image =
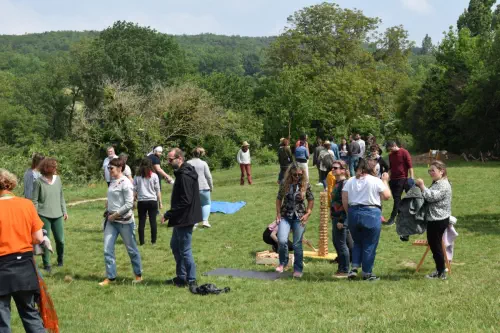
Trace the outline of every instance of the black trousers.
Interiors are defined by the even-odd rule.
[[[401,199],[403,191],[408,192],[409,188],[408,183],[406,178],[401,179],[390,180],[389,185],[394,201],[393,209],[391,214],[391,218],[395,218],[398,214],[398,208],[401,201]]]
[[[263,241],[267,244],[272,245],[273,251],[276,252],[278,251],[278,242],[276,242],[272,239],[271,234],[272,232],[268,229],[270,228],[266,228],[263,234]],[[289,251],[293,251],[293,244],[289,239],[288,241],[288,247]]]
[[[139,228],[138,227],[139,235],[139,242],[142,246],[145,242],[145,229],[146,219],[148,215],[151,229],[151,241],[153,244],[156,243],[157,237],[157,223],[156,219],[158,214],[158,201],[139,201],[138,204]]]
[[[42,320],[36,307],[35,306],[35,299],[36,291],[19,291],[6,295],[0,296],[0,333],[10,333],[11,331],[10,327],[11,311],[11,298],[13,298],[24,327],[25,331],[29,333],[45,333]]]
[[[436,266],[436,270],[440,273],[445,272],[445,263],[442,242],[443,235],[445,231],[449,224],[449,218],[437,221],[427,221],[427,240],[431,250]]]

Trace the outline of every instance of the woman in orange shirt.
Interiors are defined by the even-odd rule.
[[[5,169],[0,169],[0,332],[5,328],[10,332],[10,322],[11,312],[10,308],[11,298],[13,298],[24,326],[26,332],[45,333],[45,329],[38,311],[35,306],[35,301],[39,294],[39,283],[33,259],[33,244],[44,244],[42,228],[43,223],[40,219],[32,202],[26,199],[17,197],[11,192],[17,185],[17,178]]]

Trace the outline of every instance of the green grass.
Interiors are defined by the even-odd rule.
[[[133,275],[128,257],[121,241],[116,244],[119,282],[110,288],[100,288],[97,283],[104,278],[103,245],[101,226],[103,202],[85,204],[69,208],[70,219],[66,223],[66,245],[65,268],[55,270],[46,280],[59,315],[62,332],[354,332],[412,332],[437,331],[458,332],[499,331],[500,305],[500,188],[498,184],[500,169],[498,164],[456,163],[449,168],[449,176],[453,186],[453,215],[458,218],[457,230],[460,234],[456,243],[453,273],[447,281],[428,281],[423,276],[434,268],[432,257],[428,256],[420,274],[410,266],[419,261],[424,249],[400,242],[394,227],[383,227],[374,270],[382,279],[376,283],[340,281],[330,278],[337,266],[326,262],[306,261],[303,280],[287,279],[272,281],[203,276],[203,272],[222,267],[273,271],[272,267],[255,265],[255,252],[270,248],[262,242],[262,232],[275,216],[276,179],[277,167],[253,167],[255,185],[239,187],[239,171],[235,169],[214,173],[215,187],[212,200],[247,201],[247,206],[234,215],[211,215],[212,229],[194,231],[193,245],[199,283],[214,283],[220,287],[231,286],[231,293],[215,296],[199,296],[190,294],[187,290],[162,285],[163,280],[174,276],[175,265],[169,246],[171,230],[160,225],[157,247],[146,245],[140,248],[143,261],[145,283],[136,287],[131,284]],[[105,183],[94,187],[66,187],[66,197],[71,201],[105,196]],[[317,245],[319,199],[305,235]],[[416,168],[416,176],[429,181],[425,166]],[[17,314],[13,314],[14,333],[23,331]],[[312,184],[317,182],[317,173],[311,168]],[[384,213],[388,217],[391,201],[385,204]],[[165,192],[164,203],[169,203],[170,192]],[[74,279],[71,283],[63,280],[68,274]],[[320,187],[314,186],[315,194],[318,200]]]

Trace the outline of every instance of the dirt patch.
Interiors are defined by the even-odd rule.
[[[425,154],[413,155],[412,156],[412,162],[416,164],[428,164],[429,162],[429,153],[423,153]],[[448,152],[445,156],[443,155],[440,156],[440,160],[441,160],[445,163],[448,161],[453,161],[462,160],[463,158],[459,155],[453,154]]]

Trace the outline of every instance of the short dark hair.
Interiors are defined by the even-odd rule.
[[[301,141],[305,141],[307,137],[308,136],[304,133],[302,133],[299,138]]]
[[[34,153],[32,157],[31,169],[34,169],[38,167],[41,162],[45,157],[45,156],[39,153]]]
[[[386,143],[386,148],[390,148],[398,145],[397,144],[394,140],[388,140]]]
[[[119,158],[113,158],[109,163],[109,165],[122,169],[120,170],[123,172],[125,168],[125,164],[123,160]]]
[[[174,157],[177,158],[181,157],[184,161],[185,157],[184,152],[179,148],[172,148],[174,149],[170,150],[174,152]]]

